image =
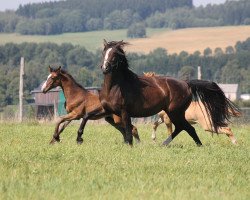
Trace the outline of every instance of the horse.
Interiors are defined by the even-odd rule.
[[[84,128],[88,120],[96,120],[105,117],[105,120],[121,132],[125,139],[125,129],[121,124],[121,120],[120,116],[108,114],[103,108],[99,100],[99,95],[91,93],[75,81],[73,77],[59,66],[58,68],[54,69],[49,66],[49,74],[41,89],[43,93],[46,93],[53,88],[60,86],[62,88],[66,101],[65,106],[67,113],[66,115],[60,117],[56,123],[56,127],[50,144],[53,144],[60,141],[60,135],[67,125],[73,120],[83,119],[80,126],[78,130],[77,139],[77,143],[81,144],[83,141],[82,137]],[[132,129],[133,135],[138,142],[141,142],[136,127],[132,125]],[[63,122],[63,124],[60,128],[60,126]]]
[[[187,121],[191,124],[199,124],[202,128],[204,130],[213,133],[215,132],[215,130],[211,125],[209,117],[202,102],[198,101],[192,101],[185,113],[185,117]],[[168,134],[172,134],[172,123],[170,119],[165,111],[161,111],[156,115],[158,116],[158,120],[156,120],[153,124],[153,131],[151,136],[154,142],[156,139],[156,134],[157,128],[160,124],[165,123],[166,127],[167,125]],[[228,126],[224,126],[226,127],[219,127],[218,129],[218,133],[221,134],[226,134],[229,138],[233,144],[237,144],[237,141],[230,127]],[[237,117],[241,117],[241,113],[237,112]]]
[[[129,44],[123,41],[114,41],[108,42],[104,39],[104,47],[102,53],[101,67],[104,77],[104,82],[100,92],[99,98],[104,109],[109,113],[115,114],[121,117],[122,124],[125,128],[126,138],[125,136],[126,143],[132,146],[133,144],[132,132],[131,117],[146,117],[154,115],[163,110],[167,113],[169,117],[175,126],[175,130],[171,134],[163,143],[163,145],[168,145],[183,129],[187,132],[198,146],[201,146],[202,144],[193,126],[191,126],[185,118],[185,112],[194,97],[197,101],[198,97],[204,104],[205,108],[211,119],[211,122],[216,132],[218,132],[218,128],[221,127],[227,126],[227,122],[231,113],[234,114],[236,108],[232,102],[228,99],[220,88],[216,83],[208,81],[200,80],[183,81],[170,77],[157,76],[153,77],[140,76],[136,74],[129,69],[129,64],[123,47]],[[230,109],[232,112],[228,112]]]
[[[211,125],[209,117],[202,102],[198,101],[192,101],[185,113],[185,117],[187,121],[191,124],[196,124],[198,123],[203,129],[204,130],[213,133],[215,132],[214,128]],[[156,139],[156,135],[157,127],[164,122],[167,127],[168,132],[169,136],[172,132],[172,123],[166,112],[162,110],[157,114],[158,118],[153,124],[153,131],[151,136],[154,142]],[[237,144],[237,141],[230,127],[226,126],[224,127],[219,127],[218,129],[218,133],[221,134],[226,134],[230,139],[233,144]],[[144,76],[148,76],[149,77],[158,75],[154,72],[143,72]],[[236,112],[237,117],[238,117],[242,116],[240,112]]]

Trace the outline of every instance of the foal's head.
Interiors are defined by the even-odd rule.
[[[128,43],[121,41],[116,41],[106,42],[106,40],[104,40],[104,48],[102,53],[103,57],[102,61],[101,68],[104,74],[106,74],[118,69],[122,68],[120,67],[126,67],[127,69],[128,65],[127,58],[126,59],[125,53],[123,49],[124,46],[128,44]]]
[[[42,86],[41,90],[42,90],[43,93],[45,93],[49,91],[49,90],[58,86],[61,86],[61,82],[62,74],[61,66],[57,67],[59,68],[54,69],[49,66],[49,71],[50,73],[48,77],[47,78],[47,79]]]

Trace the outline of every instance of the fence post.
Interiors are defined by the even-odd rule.
[[[21,57],[20,64],[20,75],[19,90],[19,122],[22,122],[23,118],[23,85],[24,69],[24,57]]]

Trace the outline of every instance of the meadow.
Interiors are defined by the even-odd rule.
[[[42,123],[32,122],[19,124],[2,122],[0,126],[0,199],[132,199],[221,199],[250,199],[249,171],[250,167],[250,125],[235,124],[232,128],[239,142],[238,146],[233,146],[225,135],[213,135],[213,137],[196,126],[198,134],[204,146],[198,148],[189,136],[184,131],[173,141],[169,147],[162,147],[161,143],[166,137],[166,130],[164,126],[160,126],[158,130],[158,137],[156,143],[151,142],[152,124],[137,124],[142,142],[132,148],[122,143],[122,137],[115,129],[105,124],[87,124],[84,134],[84,141],[83,145],[77,145],[75,140],[78,123],[69,126],[62,134],[62,142],[52,146],[48,144],[54,129],[54,123]]]
[[[42,36],[36,35],[7,34],[3,33],[0,34],[0,44],[4,44],[8,42],[18,43],[27,42],[34,42],[38,43],[45,42],[53,42],[58,44],[67,43],[71,43],[74,45],[80,45],[91,51],[95,51],[100,48],[102,48],[103,40],[104,38],[108,41],[115,40],[121,40],[128,41],[131,45],[125,48],[129,52],[148,53],[159,47],[167,49],[168,53],[179,53],[184,50],[191,54],[197,50],[199,50],[202,54],[205,48],[209,47],[213,50],[218,47],[222,48],[223,50],[230,45],[234,47],[237,41],[245,41],[250,35],[250,26],[226,26],[222,27],[191,28],[177,30],[163,29],[157,29],[147,28],[147,38],[133,39],[127,37],[127,29],[108,31],[108,30],[78,33],[66,33],[59,35]]]

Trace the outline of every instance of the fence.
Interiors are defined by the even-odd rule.
[[[18,121],[18,114],[19,114],[17,105],[10,105],[6,107],[0,112],[0,122],[9,121]],[[29,120],[36,120],[36,107],[33,103],[28,105],[24,105],[23,113],[23,117],[24,121]],[[232,118],[232,122],[243,124],[250,123],[250,107],[243,107],[245,108],[241,108],[242,114],[242,116],[238,118]],[[132,122],[135,123],[151,123],[157,120],[157,115],[152,115],[154,116],[143,118],[132,118]],[[59,116],[60,116],[66,113],[65,109],[64,108],[64,102],[61,98],[63,98],[64,97],[60,97],[60,101],[59,102],[57,107]],[[53,111],[53,107],[52,110],[49,116],[43,118],[42,120],[46,120],[49,121],[53,120],[55,118],[52,117],[54,113]],[[91,121],[91,123],[104,123],[104,118],[103,120]]]

